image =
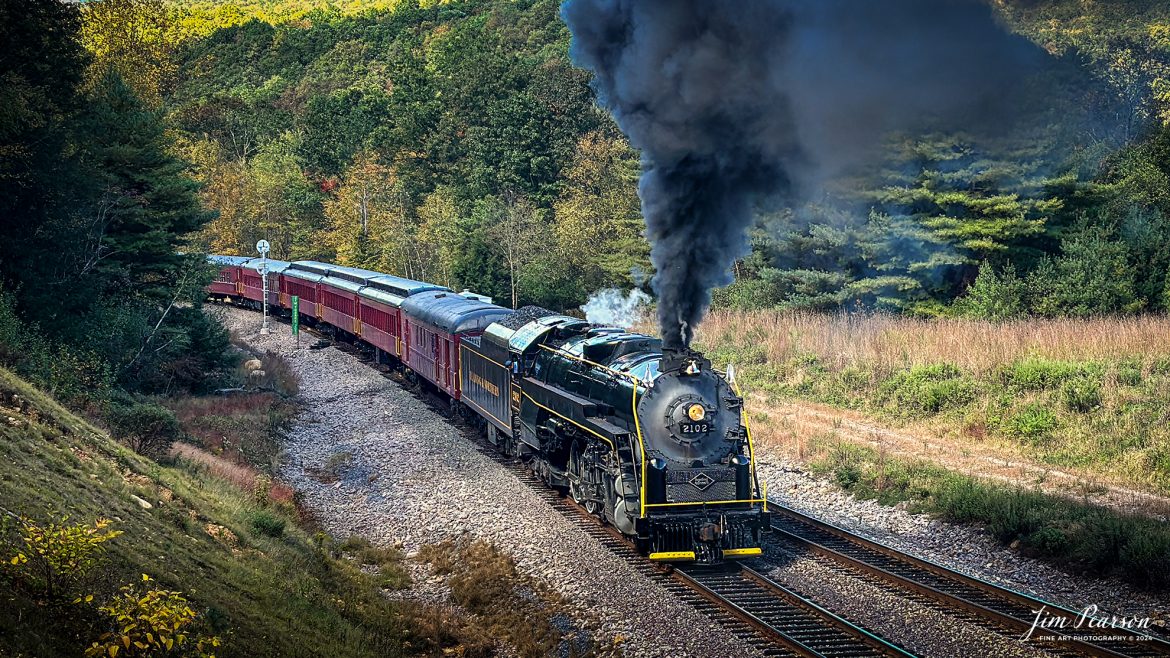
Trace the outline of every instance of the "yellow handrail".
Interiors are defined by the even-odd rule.
[[[643,438],[637,411],[637,394],[639,383],[636,377],[630,376],[634,378],[632,401],[632,413],[639,445],[641,460],[641,476],[639,484],[640,496],[640,518],[645,518],[647,513],[645,485],[647,461]]]
[[[538,345],[544,349],[601,369],[620,377],[627,377],[633,382],[632,411],[640,453],[641,469],[640,480],[638,484],[640,496],[640,517],[644,519],[646,515],[645,490],[646,468],[646,451],[637,411],[637,389],[641,383],[639,378],[632,374],[615,370],[603,365],[573,354],[563,349],[551,347],[544,344]]]

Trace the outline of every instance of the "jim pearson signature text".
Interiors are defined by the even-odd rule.
[[[1037,630],[1069,630],[1090,629],[1099,630],[1108,629],[1139,630],[1148,629],[1151,624],[1151,617],[1122,617],[1100,613],[1098,605],[1089,605],[1074,616],[1064,611],[1050,611],[1046,605],[1037,610],[1031,611],[1035,616],[1031,627],[1024,636],[1024,640],[1030,639]]]

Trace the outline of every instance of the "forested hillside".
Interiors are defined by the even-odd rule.
[[[503,299],[572,309],[598,288],[637,285],[649,268],[636,195],[637,157],[607,115],[595,108],[587,75],[568,63],[568,33],[559,19],[557,1],[473,1],[433,3],[271,2],[154,4],[172,25],[174,73],[159,86],[182,154],[195,165],[205,203],[220,214],[200,235],[210,250],[246,253],[258,237],[272,240],[278,257],[330,259],[482,290]],[[744,307],[885,307],[930,314],[957,312],[987,316],[1083,314],[1163,309],[1169,258],[1157,248],[1166,235],[1170,58],[1170,11],[1153,1],[1100,4],[1068,2],[996,2],[1008,26],[1042,44],[1069,72],[1044,88],[1077,116],[1027,117],[1036,124],[1005,142],[978,141],[969,134],[890,135],[884,166],[830,186],[824,197],[763,220],[755,234],[753,255],[736,267],[737,283],[717,296],[717,304]],[[978,279],[974,296],[951,309]]]
[[[0,360],[70,402],[105,402],[115,388],[141,392],[178,391],[206,387],[224,365],[227,334],[197,308],[212,273],[202,255],[192,253],[185,238],[216,216],[201,203],[186,162],[178,155],[168,119],[158,104],[83,46],[83,17],[76,7],[56,2],[0,2],[0,31],[6,54],[0,62],[0,269]],[[108,50],[140,50],[141,35],[106,44]]]
[[[356,15],[324,10],[302,14],[269,5],[270,18],[236,25],[178,45],[179,79],[165,101],[174,125],[182,133],[181,148],[205,183],[203,199],[221,214],[202,234],[210,250],[246,253],[260,236],[271,240],[276,257],[334,260],[453,285],[466,285],[503,300],[572,307],[600,286],[632,286],[631,269],[646,268],[648,247],[641,241],[636,189],[637,157],[608,117],[595,106],[587,75],[567,63],[568,34],[557,15],[557,1],[536,2],[450,2],[424,8],[400,2],[394,11]]]
[[[223,3],[188,0],[105,0],[68,8],[44,2],[3,4],[12,55],[6,61],[1,130],[4,240],[0,253],[9,363],[57,388],[198,386],[203,373],[213,372],[225,338],[188,308],[208,273],[179,251],[250,253],[257,238],[268,238],[278,259],[321,258],[479,290],[505,302],[574,309],[600,288],[643,286],[651,273],[637,195],[638,158],[607,113],[597,108],[587,73],[568,62],[569,37],[555,0],[390,1],[256,0]],[[990,140],[954,132],[888,135],[881,166],[830,182],[822,195],[759,219],[751,255],[735,265],[736,283],[716,294],[716,304],[730,307],[876,308],[994,318],[1158,311],[1166,309],[1170,194],[1170,9],[1154,0],[1086,4],[1067,0],[997,0],[1005,25],[1045,47],[1062,72],[1036,88],[1055,99],[1049,114],[1020,117],[1011,139]],[[45,338],[30,339],[25,324],[39,325]]]

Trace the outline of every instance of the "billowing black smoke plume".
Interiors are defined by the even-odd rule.
[[[561,12],[572,33],[572,58],[594,72],[599,101],[609,109],[644,159],[639,190],[656,272],[654,282],[662,334],[667,347],[687,345],[710,300],[711,289],[731,282],[730,265],[748,252],[746,233],[757,209],[814,193],[820,183],[846,167],[863,163],[884,134],[929,120],[941,128],[1001,125],[1010,112],[1014,93],[1044,55],[1025,40],[1003,32],[986,3],[975,0],[565,0]]]

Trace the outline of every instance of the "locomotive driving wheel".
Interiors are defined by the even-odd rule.
[[[596,500],[585,497],[585,485],[584,460],[582,456],[580,443],[574,442],[570,451],[568,466],[566,475],[569,482],[569,493],[573,500],[584,507],[589,514],[597,514],[600,508]]]

